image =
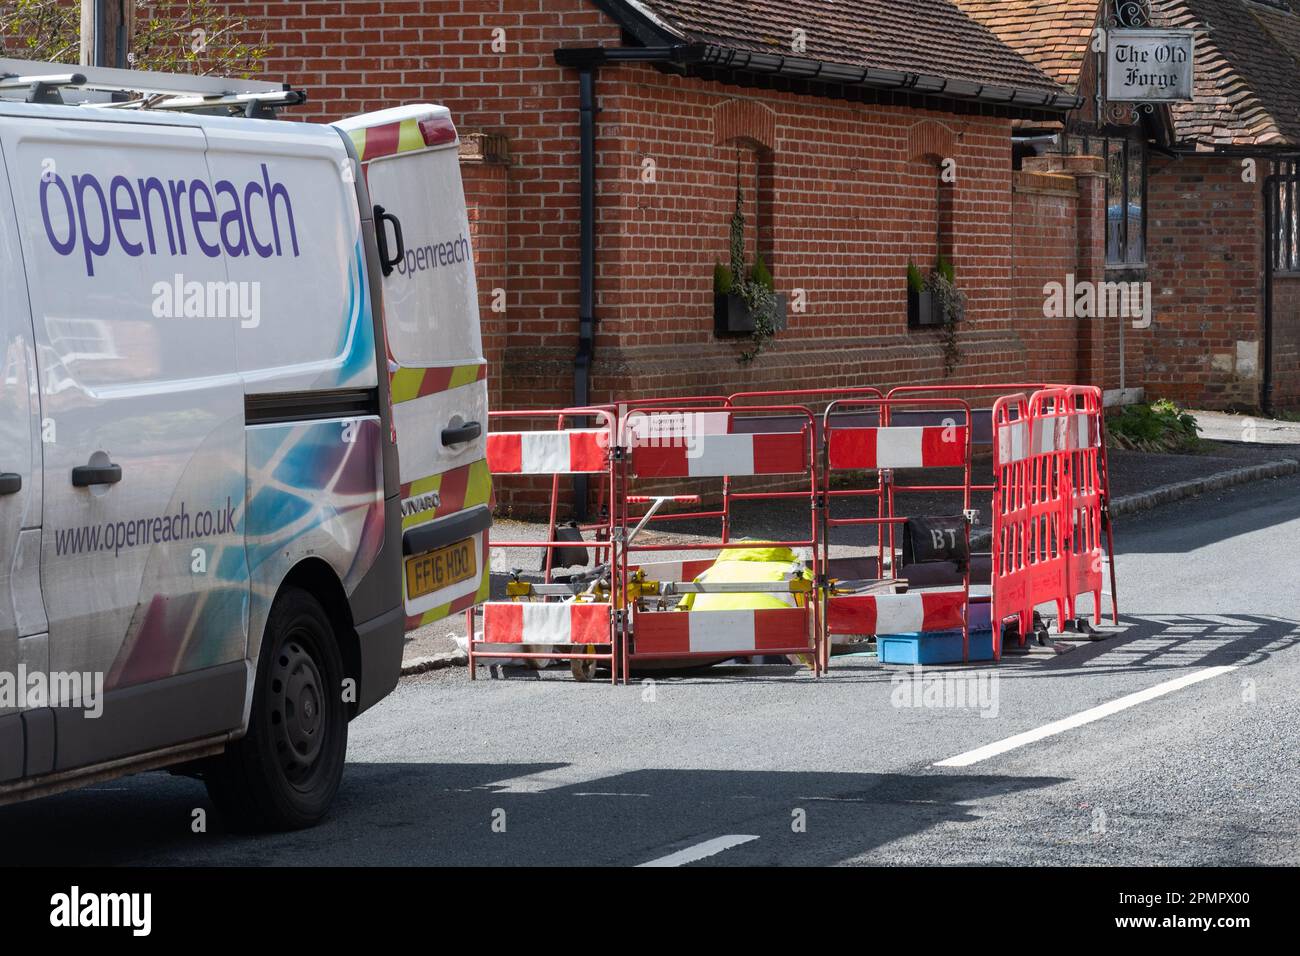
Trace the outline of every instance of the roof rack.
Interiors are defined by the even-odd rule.
[[[306,91],[294,90],[288,84],[266,81],[167,73],[0,58],[0,100],[17,98],[34,103],[50,103],[101,108],[136,109],[242,114],[249,117],[272,118],[276,109],[306,102]]]

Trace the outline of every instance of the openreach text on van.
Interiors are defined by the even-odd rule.
[[[71,189],[59,173],[47,169],[42,171],[39,193],[44,229],[52,248],[61,256],[71,256],[80,245],[87,276],[94,276],[95,260],[108,254],[114,241],[128,256],[157,255],[165,227],[165,248],[170,256],[189,255],[189,237],[205,256],[215,258],[224,254],[233,258],[255,255],[264,258],[283,255],[282,214],[293,257],[300,255],[291,200],[285,185],[271,182],[266,164],[260,164],[262,180],[252,180],[240,187],[227,180],[218,180],[212,188],[202,179],[164,181],[154,176],[132,180],[119,174],[110,178],[106,191],[93,173],[71,175]],[[255,204],[260,200],[269,213],[270,236],[254,227]],[[58,213],[60,202],[68,224],[66,236],[57,236],[50,206]]]
[[[401,276],[410,277],[415,272],[467,261],[471,255],[469,242],[461,233],[455,240],[443,241],[406,249],[403,259],[397,263],[396,270]]]

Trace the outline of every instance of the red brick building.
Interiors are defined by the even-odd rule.
[[[1150,25],[1195,29],[1194,102],[1158,107],[1148,115],[1097,108],[1098,57],[1090,50],[1096,26],[1109,24],[1117,11],[1103,0],[955,0],[962,9],[1084,101],[1063,125],[1020,126],[1017,131],[1027,141],[1036,134],[1062,134],[1038,152],[1088,152],[1106,157],[1107,278],[1150,281],[1156,299],[1149,329],[1113,322],[1103,333],[1124,358],[1124,384],[1200,406],[1254,408],[1266,402],[1279,409],[1300,407],[1300,261],[1296,222],[1300,204],[1294,175],[1300,146],[1300,21],[1295,0],[1149,0]]]
[[[848,6],[815,0],[379,0],[341,4],[266,1],[237,5],[273,50],[264,71],[311,91],[306,115],[322,119],[424,98],[450,105],[466,143],[466,189],[475,219],[476,250],[495,401],[508,407],[784,386],[908,383],[943,379],[944,352],[934,329],[908,329],[906,271],[909,260],[927,271],[940,251],[951,260],[969,305],[956,337],[961,354],[951,380],[1096,379],[1105,358],[1080,321],[1042,319],[1042,284],[1066,273],[1099,274],[1101,242],[1078,224],[1101,200],[1099,162],[1080,157],[1058,173],[1012,171],[1012,124],[1057,121],[1079,101],[952,4],[937,0],[868,0]],[[738,177],[744,190],[748,261],[761,252],[789,306],[787,326],[755,361],[740,361],[749,339],[714,334],[713,265],[728,260],[728,229]],[[583,116],[593,122],[591,213],[584,216]]]
[[[473,225],[494,402],[498,408],[782,386],[894,384],[945,379],[941,336],[907,324],[906,265],[930,266],[940,252],[952,261],[969,306],[955,338],[961,355],[949,381],[1067,380],[1221,407],[1300,407],[1300,199],[1294,182],[1300,142],[1300,21],[1293,0],[1149,0],[1151,22],[1197,29],[1195,101],[1134,114],[1098,101],[1094,29],[1113,22],[1115,0],[610,0],[258,0],[226,4],[271,51],[263,70],[311,92],[303,118],[328,119],[402,102],[433,100],[451,106],[464,139],[463,166]],[[788,304],[787,326],[754,362],[741,361],[748,339],[714,333],[713,267],[728,258],[728,226],[738,180],[744,189],[748,262],[761,252]],[[1074,282],[1149,281],[1155,304],[1150,327],[1137,329],[1126,318],[1044,317],[1046,286]],[[588,159],[584,159],[584,120],[591,121]]]

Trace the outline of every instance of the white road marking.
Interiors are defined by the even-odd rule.
[[[638,867],[677,867],[709,857],[736,846],[758,839],[758,835],[726,835],[712,839],[665,856],[638,865]]]
[[[480,788],[502,793],[538,793],[565,787],[591,783],[612,776],[616,773],[606,768],[566,765],[516,777],[495,781]]]
[[[1048,737],[1070,730],[1180,689],[1237,669],[1237,665],[1225,665],[1206,668],[1150,687],[1073,715],[935,763],[933,767],[965,767]]]

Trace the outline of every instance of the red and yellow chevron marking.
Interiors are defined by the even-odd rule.
[[[406,620],[406,630],[413,630],[446,618],[454,614],[466,611],[471,607],[487,601],[490,590],[490,568],[485,565],[478,591],[463,596],[451,602],[429,610],[420,615],[408,616]]]
[[[457,133],[448,117],[425,116],[369,127],[349,130],[349,135],[361,161],[368,162],[378,158],[455,142]]]
[[[437,368],[401,367],[390,374],[390,391],[392,403],[397,404],[476,382],[486,378],[486,363],[481,362],[471,365]]]
[[[405,516],[403,520],[403,530],[474,506],[491,504],[492,492],[491,475],[485,458],[468,465],[406,483],[401,486],[400,498],[404,501],[411,497],[434,491],[439,493],[440,503],[436,508]]]

